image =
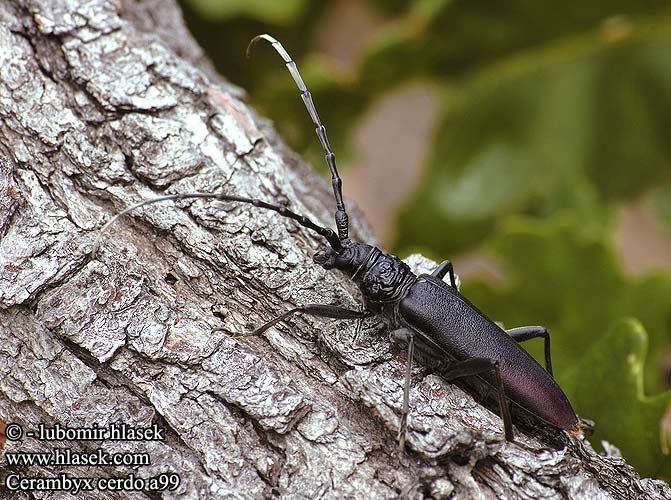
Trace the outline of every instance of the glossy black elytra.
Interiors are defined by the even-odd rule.
[[[248,58],[256,42],[267,40],[281,56],[298,87],[324,151],[331,174],[336,206],[335,216],[336,232],[286,208],[255,199],[220,193],[190,193],[170,195],[144,201],[125,210],[110,220],[103,230],[121,216],[143,205],[162,201],[200,198],[245,203],[276,212],[295,221],[325,238],[330,246],[313,257],[314,262],[326,269],[339,269],[350,275],[361,291],[364,303],[362,310],[353,310],[326,304],[307,304],[290,310],[255,330],[252,335],[261,333],[277,323],[296,313],[336,319],[359,319],[375,315],[381,316],[390,329],[391,340],[408,348],[402,409],[398,437],[400,448],[405,444],[412,362],[415,357],[435,370],[447,381],[475,375],[495,390],[507,440],[514,439],[509,401],[555,427],[566,430],[578,429],[579,421],[567,398],[552,376],[549,334],[544,327],[533,326],[516,328],[506,331],[488,318],[457,291],[452,263],[445,261],[431,274],[416,275],[398,258],[370,245],[353,241],[348,236],[349,222],[342,193],[342,184],[324,126],[320,121],[310,93],[303,81],[294,62],[279,42],[265,33],[252,39],[247,48]],[[517,343],[539,337],[544,338],[546,368],[542,367]],[[449,276],[449,286],[442,278]]]

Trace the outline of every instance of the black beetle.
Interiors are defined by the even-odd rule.
[[[296,313],[336,319],[359,319],[376,315],[381,317],[390,328],[391,340],[408,348],[402,412],[398,438],[400,447],[404,446],[407,422],[409,389],[412,362],[415,357],[448,381],[467,376],[477,376],[496,391],[500,414],[503,420],[506,440],[514,439],[509,401],[557,428],[565,430],[578,430],[579,421],[567,398],[552,376],[549,334],[544,327],[533,326],[516,328],[506,331],[489,319],[457,291],[453,267],[449,261],[445,261],[431,274],[416,275],[398,258],[370,245],[353,241],[348,236],[349,221],[342,194],[342,182],[337,171],[335,159],[311,96],[290,56],[278,41],[265,33],[252,39],[247,48],[247,57],[259,39],[268,41],[283,58],[300,91],[326,155],[326,160],[332,175],[332,185],[336,203],[335,220],[337,232],[319,225],[309,219],[286,208],[256,199],[218,193],[190,193],[170,195],[143,201],[116,215],[103,228],[101,232],[119,217],[141,206],[161,201],[199,198],[246,203],[276,212],[323,236],[331,246],[313,257],[314,262],[326,269],[338,269],[348,273],[361,290],[364,302],[362,310],[353,310],[331,305],[307,304],[290,310],[255,330],[251,335],[260,334],[277,323]],[[544,337],[546,369],[542,368],[518,343],[536,337]],[[450,281],[449,285],[442,280],[447,274]]]

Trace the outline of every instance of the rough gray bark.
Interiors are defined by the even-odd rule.
[[[149,206],[111,227],[94,259],[90,254],[98,229],[112,214],[137,201],[166,193],[221,190],[282,203],[331,225],[329,186],[285,147],[272,128],[245,105],[241,91],[216,76],[184,28],[179,11],[171,1],[133,2],[24,0],[0,5],[0,424],[18,423],[28,432],[40,424],[83,427],[121,422],[140,427],[156,424],[165,431],[165,440],[148,442],[8,440],[0,460],[2,486],[8,474],[51,477],[57,472],[92,477],[154,476],[165,471],[179,472],[182,482],[176,492],[90,492],[77,498],[258,498],[278,495],[284,498],[422,498],[670,498],[671,490],[664,482],[640,478],[622,459],[597,455],[588,443],[569,436],[519,435],[518,444],[503,443],[501,420],[455,386],[417,369],[411,395],[409,453],[399,457],[395,439],[402,394],[403,364],[375,322],[366,323],[357,342],[354,324],[305,318],[277,327],[260,338],[231,338],[230,333],[242,332],[294,304],[317,302],[355,306],[359,296],[344,276],[319,270],[309,259],[318,246],[310,234],[274,214],[229,204],[198,202]],[[44,452],[68,446],[75,450],[148,451],[152,465],[140,467],[7,467],[7,452]],[[1,498],[76,498],[68,492],[10,492],[0,485]],[[368,229],[357,225],[354,235],[371,241]]]

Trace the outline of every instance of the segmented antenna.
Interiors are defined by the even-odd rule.
[[[295,220],[302,226],[312,230],[325,237],[336,252],[342,252],[342,244],[333,230],[318,225],[308,218],[302,215],[296,213],[282,206],[271,204],[261,200],[219,193],[183,193],[181,194],[168,195],[146,200],[140,202],[127,208],[114,216],[101,228],[94,245],[92,253],[95,255],[102,235],[116,220],[134,210],[143,206],[154,203],[173,200],[196,199],[213,199],[224,201],[246,203],[251,204],[255,206],[274,211],[285,217]]]
[[[301,97],[316,128],[317,135],[325,152],[326,160],[332,175],[332,185],[337,207],[335,214],[335,221],[340,241],[344,241],[348,239],[348,228],[349,222],[342,194],[342,181],[337,171],[336,164],[335,155],[331,149],[326,133],[326,129],[320,120],[310,93],[302,79],[296,65],[279,41],[267,34],[262,34],[253,38],[250,42],[246,50],[246,54],[249,59],[251,55],[252,50],[258,41],[262,39],[268,41],[281,56],[298,87],[301,93]]]

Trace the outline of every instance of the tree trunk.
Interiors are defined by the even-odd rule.
[[[460,389],[416,368],[412,391],[408,452],[400,454],[395,450],[405,364],[375,321],[366,322],[358,339],[353,322],[297,318],[258,337],[235,337],[295,304],[314,302],[358,307],[361,298],[343,274],[325,271],[310,262],[321,242],[308,231],[274,213],[239,205],[209,201],[154,204],[123,217],[102,236],[97,254],[91,255],[101,225],[114,214],[138,201],[169,193],[222,191],[283,204],[331,227],[333,203],[330,187],[282,143],[270,125],[246,106],[243,92],[217,76],[185,28],[178,8],[169,0],[134,2],[24,0],[0,3],[0,174],[0,427],[7,426],[7,440],[0,438],[0,495],[4,498],[260,498],[265,497],[448,498],[671,498],[671,489],[663,482],[640,478],[621,458],[598,456],[586,440],[519,427],[517,444],[504,443],[501,420]],[[149,465],[10,465],[10,461],[58,449],[80,453],[70,461],[103,451],[108,459],[124,452],[148,453]],[[165,480],[136,491],[105,491],[100,479],[132,477]],[[118,440],[110,425],[124,423],[128,429],[156,427],[147,440]],[[27,478],[64,478],[71,479],[69,491],[25,491],[26,484],[38,490],[50,485]],[[107,439],[84,440],[74,429],[96,429]],[[363,222],[353,227],[354,236],[371,242],[372,236]],[[71,478],[96,478],[76,495]],[[160,474],[178,474],[181,482],[175,491],[159,489],[175,476]],[[410,260],[413,266],[428,265],[418,255]]]

